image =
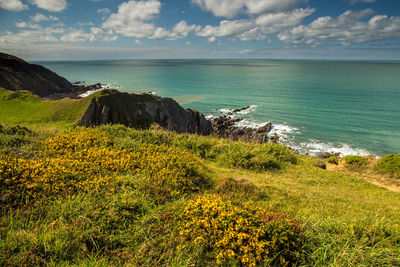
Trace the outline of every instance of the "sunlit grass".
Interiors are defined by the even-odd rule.
[[[32,132],[27,135],[0,133],[1,140],[24,137],[23,142],[1,142],[0,156],[2,163],[1,175],[0,265],[72,265],[105,266],[135,265],[148,266],[168,265],[177,266],[200,265],[216,265],[218,260],[226,264],[272,263],[280,266],[284,260],[294,265],[339,266],[391,266],[400,265],[400,195],[372,184],[357,176],[361,173],[373,172],[375,161],[367,159],[368,164],[361,169],[350,169],[341,162],[337,165],[328,163],[344,173],[324,170],[315,166],[315,160],[296,155],[279,145],[244,144],[216,138],[177,134],[158,129],[146,130],[135,130],[120,126],[102,126],[94,129],[74,128],[60,124],[24,123]],[[202,229],[207,230],[207,224],[197,224],[195,217],[223,232],[230,229],[235,239],[248,228],[236,223],[242,217],[248,218],[250,226],[259,224],[257,215],[260,210],[267,214],[283,214],[298,224],[302,232],[300,249],[289,249],[289,254],[297,257],[280,258],[278,250],[269,254],[265,250],[251,254],[248,258],[232,256],[232,252],[240,254],[242,247],[221,249],[213,240],[222,245],[224,241],[209,235],[202,236],[204,242],[191,235]],[[213,219],[207,215],[213,209],[205,209],[200,213],[194,207],[207,207],[203,200],[227,211],[225,215]],[[223,223],[229,221],[243,229],[224,227]],[[270,160],[276,162],[275,168],[266,163]],[[16,123],[3,124],[8,129]],[[257,240],[272,241],[267,237]],[[223,218],[220,226],[218,218]]]

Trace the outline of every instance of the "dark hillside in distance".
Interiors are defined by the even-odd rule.
[[[34,64],[31,64],[17,57],[8,54],[0,53],[0,86],[8,90],[16,91],[19,90],[26,90],[43,97],[56,93],[61,93],[70,91],[73,86],[69,81],[46,68],[42,66]]]

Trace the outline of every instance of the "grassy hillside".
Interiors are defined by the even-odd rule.
[[[11,92],[0,89],[0,266],[46,265],[67,266],[160,266],[270,265],[279,266],[400,266],[400,196],[399,189],[400,155],[389,155],[381,159],[353,156],[343,158],[331,157],[324,161],[297,155],[279,144],[249,144],[216,138],[172,133],[156,127],[148,130],[137,130],[118,125],[86,129],[72,127],[92,99],[45,101],[27,92]]]
[[[28,91],[15,91],[17,92],[10,91],[0,88],[0,122],[5,123],[36,122],[55,122],[67,124],[74,123],[81,118],[82,115],[90,103],[91,97],[89,97],[82,99],[64,99],[53,101],[45,101]]]
[[[400,194],[381,188],[352,175],[324,170],[313,165],[319,165],[318,160],[295,155],[286,148],[276,144],[247,144],[208,137],[175,134],[158,129],[146,130],[135,130],[120,126],[104,126],[92,129],[30,124],[34,131],[4,127],[1,135],[10,139],[20,137],[24,141],[1,144],[0,169],[1,178],[0,265],[76,265],[105,266],[138,265],[144,266],[167,265],[181,266],[196,265],[315,265],[322,266],[331,265],[392,266],[400,264]]]

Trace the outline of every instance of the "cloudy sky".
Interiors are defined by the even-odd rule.
[[[400,60],[400,0],[128,0],[0,0],[0,51],[16,55],[28,60],[124,59],[133,58],[267,58],[298,59],[367,59]]]

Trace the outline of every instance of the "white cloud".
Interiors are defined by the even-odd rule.
[[[12,47],[17,46],[21,44],[25,44],[29,46],[29,45],[34,43],[49,42],[55,42],[59,39],[53,35],[58,34],[64,33],[62,28],[53,28],[49,27],[43,28],[37,25],[33,28],[31,24],[20,24],[20,26],[26,26],[26,28],[32,28],[30,29],[23,29],[17,33],[13,33],[9,32],[5,34],[0,36],[0,46],[7,47]]]
[[[31,3],[42,9],[44,9],[53,12],[60,12],[66,9],[67,8],[67,4],[66,0],[30,0]]]
[[[203,10],[210,11],[216,16],[221,17],[229,17],[227,18],[233,17],[239,13],[242,9],[244,0],[192,0],[193,3],[196,4],[202,8]]]
[[[267,39],[267,34],[274,34],[283,30],[284,29],[295,26],[302,22],[303,19],[311,15],[316,10],[308,8],[306,9],[298,9],[288,12],[273,13],[271,14],[267,13],[259,16],[254,19],[238,20],[224,20],[220,22],[220,25],[216,26],[207,25],[200,30],[196,31],[196,35],[206,37],[231,37],[236,38],[242,41],[258,41]]]
[[[245,0],[245,5],[248,11],[248,13],[253,14],[259,14],[269,12],[267,13],[274,12],[278,12],[290,10],[297,6],[306,2],[308,2],[304,0]]]
[[[19,0],[0,0],[0,8],[11,11],[20,11],[28,9],[28,6],[24,4]]]
[[[17,22],[16,25],[16,27],[21,28],[27,28],[28,26],[29,25],[25,22]]]
[[[247,31],[253,28],[254,27],[254,23],[250,20],[234,20],[232,21],[224,20],[222,21],[221,21],[219,26],[212,26],[208,25],[204,27],[198,32],[197,33],[198,36],[209,37],[211,36],[216,37],[222,37],[233,36]]]
[[[377,1],[378,0],[348,0],[348,2],[352,5],[354,5],[358,3],[373,3]]]
[[[104,32],[103,29],[95,27],[91,27],[90,32],[86,32],[81,29],[72,29],[67,33],[61,36],[60,40],[64,42],[92,42],[96,41],[107,42],[111,42],[117,40],[117,36],[114,35],[110,35],[110,32]]]
[[[57,21],[58,19],[58,18],[54,16],[50,16],[48,17],[44,15],[41,13],[36,13],[36,15],[30,17],[32,21],[37,22],[37,23],[43,21],[50,21],[48,20]]]
[[[400,17],[389,17],[385,15],[376,15],[365,21],[365,17],[370,17],[374,12],[370,9],[366,9],[359,11],[346,11],[337,18],[333,18],[329,16],[325,17],[321,17],[315,20],[307,26],[301,25],[283,32],[278,35],[278,38],[283,41],[296,44],[300,43],[313,42],[309,40],[330,41],[336,41],[341,42],[345,47],[353,44],[392,39],[400,37]]]
[[[23,22],[17,22],[16,25],[17,28],[26,28],[35,29],[39,29],[41,28],[39,24],[36,24],[28,23],[21,21]]]
[[[108,14],[112,11],[110,9],[106,8],[100,8],[102,9],[98,9],[97,12],[97,13],[102,14]]]
[[[307,17],[314,13],[315,9],[309,8],[305,9],[298,9],[288,12],[283,12],[270,14],[266,14],[259,16],[256,20],[257,25],[263,28],[263,33],[275,33],[279,31],[283,28],[292,27],[300,23]]]
[[[204,10],[212,12],[215,16],[232,18],[240,13],[255,14],[269,13],[285,11],[290,10],[300,4],[308,2],[305,0],[192,0],[192,4],[193,3],[199,6]]]
[[[173,31],[173,33],[177,34],[177,37],[181,38],[185,37],[191,32],[196,32],[200,30],[202,26],[198,25],[188,25],[186,21],[181,21],[175,25],[172,31]]]
[[[148,1],[131,1],[125,2],[119,5],[117,13],[112,13],[109,17],[103,24],[103,28],[108,29],[112,29],[116,32],[124,36],[140,38],[151,38],[157,34],[158,36],[160,32],[154,24],[144,22],[154,18],[159,15],[161,7],[161,3],[156,0],[150,0]]]
[[[129,37],[155,39],[160,39],[164,38],[170,40],[174,40],[186,37],[189,32],[200,30],[201,27],[197,25],[189,25],[184,21],[177,23],[174,27],[172,31],[167,30],[161,27],[158,27],[153,23],[148,22],[155,18],[160,14],[161,6],[161,2],[157,0],[139,1],[130,0],[132,1],[125,2],[119,5],[117,13],[112,13],[106,21],[101,25],[105,29],[112,29],[117,33]]]
[[[140,45],[144,43],[143,42],[137,39],[135,41],[134,39],[134,44]]]

